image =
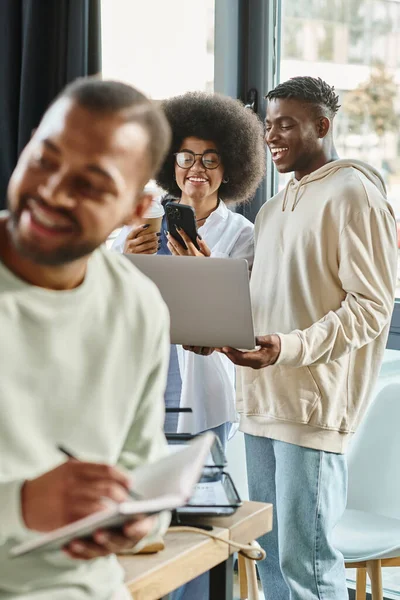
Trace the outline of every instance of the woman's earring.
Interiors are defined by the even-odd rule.
[[[227,183],[229,182],[229,177],[224,177],[226,178],[222,179],[222,183],[226,184]]]

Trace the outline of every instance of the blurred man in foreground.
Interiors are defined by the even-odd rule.
[[[146,182],[156,173],[169,146],[170,132],[163,114],[134,88],[120,83],[87,79],[71,84],[49,108],[19,160],[8,187],[8,211],[0,214],[0,327],[1,333],[0,404],[2,416],[0,430],[0,599],[105,600],[124,596],[123,575],[113,553],[131,547],[168,524],[157,516],[127,524],[119,534],[99,530],[90,541],[75,540],[65,550],[9,559],[9,550],[16,543],[67,524],[104,507],[104,497],[119,503],[127,498],[130,479],[126,470],[158,458],[165,452],[163,396],[169,355],[168,314],[155,286],[120,255],[106,251],[103,245],[112,230],[142,215],[151,199],[141,193]],[[67,459],[56,447],[64,446],[80,460]]]

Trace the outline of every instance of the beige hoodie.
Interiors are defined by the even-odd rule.
[[[256,334],[279,333],[281,340],[281,352],[276,365],[259,370],[238,368],[238,410],[240,414],[240,429],[244,432],[322,450],[343,453],[365,410],[383,358],[394,301],[397,257],[396,225],[392,209],[386,200],[385,186],[378,172],[361,161],[335,160],[298,181],[292,178],[285,189],[265,204],[258,215],[255,228],[256,252],[251,281],[251,288]]]

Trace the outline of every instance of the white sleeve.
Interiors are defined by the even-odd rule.
[[[124,226],[121,230],[111,246],[111,249],[120,253],[123,253],[126,238],[132,229],[132,227],[130,226]]]
[[[146,385],[120,456],[117,464],[131,473],[134,482],[134,469],[141,464],[155,462],[169,453],[167,441],[163,430],[165,415],[164,395],[166,384],[170,352],[169,315],[166,306],[159,306],[160,320],[159,332],[155,329],[153,337],[151,357]],[[168,528],[171,516],[168,510],[156,515],[154,527],[151,533],[140,541],[134,548],[134,552],[138,552],[145,546],[154,542],[158,536],[163,535]]]
[[[247,260],[249,265],[249,269],[251,270],[254,260],[254,225],[250,222],[248,222],[241,232],[230,254],[230,258],[243,258]]]
[[[146,350],[149,356],[147,378],[146,383],[129,431],[118,460],[118,464],[129,471],[142,464],[157,461],[168,453],[168,447],[164,432],[165,407],[164,396],[166,386],[170,353],[170,338],[169,315],[167,308],[164,304],[158,304],[158,322],[153,325],[154,331],[150,350]]]
[[[254,260],[254,225],[245,218],[241,222],[242,226],[238,234],[236,234],[236,238],[234,242],[226,252],[214,251],[211,254],[212,257],[221,258],[238,258],[247,259],[250,271]]]

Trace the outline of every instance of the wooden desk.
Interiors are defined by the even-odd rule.
[[[206,571],[211,570],[211,599],[224,600],[232,597],[232,555],[236,550],[224,543],[193,533],[175,532],[171,529],[165,536],[166,549],[154,555],[122,556],[118,558],[126,573],[125,580],[134,600],[158,600],[172,591]],[[232,517],[219,517],[201,518],[201,523],[212,525],[218,537],[244,543],[248,543],[272,530],[272,505],[255,502],[245,502]]]

